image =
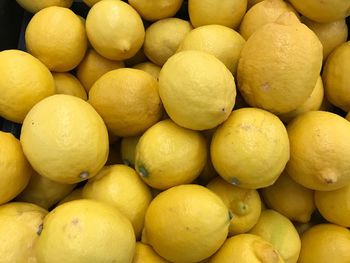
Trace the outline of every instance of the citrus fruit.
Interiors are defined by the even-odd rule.
[[[53,77],[55,82],[56,92],[56,94],[65,94],[75,96],[82,99],[87,100],[87,94],[84,88],[77,78],[73,75],[69,73],[53,73]]]

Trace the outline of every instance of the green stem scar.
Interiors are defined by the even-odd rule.
[[[138,171],[140,176],[147,178],[149,175],[148,171],[146,169],[143,165],[139,165],[141,166],[138,166]]]
[[[233,177],[232,177],[230,181],[231,184],[236,186],[240,185],[240,182],[237,178]]]

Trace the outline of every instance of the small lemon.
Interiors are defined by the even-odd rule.
[[[152,199],[152,196],[150,190],[138,176],[134,169],[124,165],[112,165],[105,167],[94,177],[88,181],[83,190],[83,198],[96,200],[110,204],[117,208],[124,215],[129,219],[133,226],[136,237],[140,236],[143,228],[145,213]]]
[[[0,94],[0,115],[7,119],[21,124],[29,110],[38,102],[44,98],[54,94],[55,92],[55,87],[53,78],[49,70],[37,59],[31,55],[22,51],[16,50],[8,50],[0,52]]]
[[[223,25],[228,27],[235,28],[239,25],[246,11],[247,7],[247,0],[189,0],[188,5],[188,9],[191,22],[194,27],[198,27],[203,25],[216,24]]]
[[[209,261],[211,263],[229,263],[233,262],[246,263],[285,263],[278,252],[270,243],[259,236],[251,234],[240,234],[230,238],[226,240],[222,247],[219,250]]]
[[[299,258],[298,263],[330,263],[328,262],[346,263],[350,262],[350,231],[346,228],[331,224],[321,224],[312,227],[301,235],[301,250]]]
[[[131,223],[115,208],[106,204],[91,200],[76,200],[61,205],[52,210],[46,217],[43,224],[42,231],[36,245],[36,255],[39,263],[45,263],[59,263],[63,262],[70,263],[82,262],[86,263],[105,262],[131,262],[134,254],[136,241]]]
[[[248,231],[257,223],[260,216],[261,210],[261,202],[259,194],[256,190],[246,189],[240,188],[236,186],[230,184],[221,178],[217,177],[211,180],[207,186],[208,189],[212,191],[220,197],[228,208],[232,213],[232,217],[229,229],[229,234],[232,235],[240,234],[244,233]]]
[[[118,0],[104,0],[95,4],[90,10],[87,16],[86,23],[86,30],[89,41],[95,50],[101,55],[112,60],[122,60],[133,57],[141,47],[144,41],[145,31],[141,18],[137,12],[128,4]]]
[[[22,7],[27,11],[33,13],[35,13],[47,7],[53,6],[57,6],[69,8],[72,5],[73,1],[74,0],[48,0],[44,1],[38,0],[16,0],[18,4]]]
[[[289,158],[289,143],[287,131],[282,122],[273,114],[264,110],[255,108],[244,108],[233,111],[230,117],[215,131],[211,144],[211,157],[213,164],[219,175],[229,182],[240,187],[254,189],[266,187],[274,183],[283,170]]]
[[[157,21],[147,28],[145,35],[145,40],[143,48],[145,54],[148,58],[150,60],[157,65],[161,66],[175,53],[179,46],[182,41],[186,36],[192,29],[191,24],[187,21],[177,18],[168,18]]]
[[[239,33],[230,28],[220,25],[207,25],[205,26],[200,26],[193,30],[188,34],[186,36],[179,46],[178,51],[191,50],[198,50],[206,52],[212,54],[222,62],[223,62],[228,69],[234,74],[236,73],[236,70],[240,53],[245,43],[245,41]]]
[[[82,195],[83,187],[79,187],[74,190],[64,198],[58,203],[58,206],[64,203],[65,203],[75,200],[83,199]]]
[[[274,184],[266,188],[261,189],[262,196],[267,206],[275,210],[285,216],[291,220],[299,222],[306,223],[310,221],[312,213],[315,211],[315,205],[313,196],[315,192],[310,189],[306,188],[292,180],[285,171],[284,171],[277,180]]]
[[[166,263],[170,261],[168,261],[161,257],[155,252],[151,246],[137,241],[135,249],[135,254],[132,263]]]
[[[128,165],[129,166],[134,167],[135,165],[136,151],[136,147],[138,143],[141,136],[135,136],[131,137],[126,137],[122,138],[121,145],[121,156],[124,164]]]
[[[72,70],[80,63],[83,58],[87,48],[87,39],[84,25],[76,14],[68,8],[54,6],[43,9],[34,15],[26,28],[25,37],[26,46],[29,52],[43,62],[51,71],[64,72]]]
[[[58,94],[47,98],[36,104],[28,114],[23,124],[21,132],[21,141],[24,152],[30,163],[39,174],[57,182],[73,184],[87,179],[95,175],[104,165],[107,159],[108,151],[108,133],[102,119],[92,107],[92,106],[83,100],[70,95]]]
[[[128,0],[129,4],[134,7],[137,11],[145,20],[152,21],[167,18],[174,16],[181,7],[183,0],[150,0],[146,1],[142,0]]]
[[[161,193],[154,198],[147,211],[145,221],[145,228],[147,239],[149,243],[159,255],[172,262],[197,262],[207,258],[216,252],[224,242],[228,233],[228,229],[231,219],[231,215],[221,199],[214,193],[202,186],[196,185],[179,185],[171,188]]]
[[[135,136],[139,135],[159,120],[162,115],[162,106],[158,91],[158,82],[149,74],[137,69],[124,68],[111,71],[107,73],[97,80],[89,92],[89,102],[103,118],[109,131],[118,136]]]
[[[84,88],[77,78],[73,75],[69,73],[53,73],[53,77],[55,82],[56,92],[56,94],[65,94],[75,96],[85,100],[87,100],[87,94]]]
[[[287,127],[290,143],[290,159],[286,167],[286,171],[291,178],[305,187],[316,190],[327,191],[338,189],[347,185],[350,183],[350,164],[347,157],[350,155],[350,139],[348,135],[350,132],[350,123],[345,119],[333,113],[321,111],[311,111],[301,115],[292,121]]]
[[[214,128],[227,119],[232,110],[235,102],[236,90],[234,79],[231,73],[222,62],[210,54],[200,51],[190,50],[177,53],[168,60],[162,68],[159,78],[159,93],[167,113],[174,122],[183,127],[195,130],[202,130]]]
[[[140,63],[133,66],[133,68],[137,69],[142,70],[148,73],[158,81],[159,80],[159,76],[161,68],[161,67],[151,62],[142,62],[144,63]]]

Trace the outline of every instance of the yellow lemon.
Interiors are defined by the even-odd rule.
[[[171,188],[161,193],[154,198],[147,211],[145,221],[145,230],[149,243],[159,255],[172,262],[197,262],[207,258],[216,252],[224,242],[228,233],[228,229],[231,219],[231,215],[227,208],[219,197],[209,190],[202,186],[196,185],[179,185]]]
[[[85,100],[87,100],[87,94],[84,88],[77,78],[71,74],[69,73],[53,73],[53,77],[55,82],[56,92],[56,94],[65,94],[75,96]]]
[[[8,50],[0,52],[0,93],[2,94],[0,97],[0,115],[7,119],[15,122],[22,123],[29,110],[38,102],[44,98],[54,94],[55,92],[55,87],[53,78],[50,72],[39,60],[27,53],[17,50]]]
[[[108,133],[102,119],[92,107],[92,106],[83,100],[69,95],[58,94],[45,99],[34,106],[27,116],[23,124],[21,134],[21,141],[25,155],[33,167],[39,174],[57,182],[73,184],[87,179],[97,174],[106,162],[108,153]]]
[[[141,16],[145,19],[149,21],[153,21],[174,16],[180,8],[183,2],[183,0],[150,0],[146,1],[140,0],[128,0],[129,4],[134,7]]]
[[[289,112],[295,109],[303,103],[309,96],[314,88],[321,69],[322,61],[322,46],[316,35],[306,26],[301,23],[292,11],[283,14],[273,23],[267,24],[256,31],[247,41],[242,50],[237,72],[238,86],[246,102],[251,106],[263,108],[269,111],[279,114]]]
[[[89,102],[103,118],[109,131],[118,136],[135,136],[140,134],[158,121],[162,115],[162,106],[158,91],[158,82],[149,74],[137,69],[124,68],[111,71],[107,73],[97,80],[89,92]]]
[[[58,206],[64,203],[65,203],[75,200],[83,199],[82,195],[83,187],[79,187],[74,190],[64,198],[58,203]]]
[[[129,5],[120,0],[104,0],[95,4],[90,10],[87,16],[86,23],[86,29],[89,40],[94,49],[101,55],[112,60],[122,60],[133,57],[141,47],[144,41],[145,31],[140,15]]]
[[[346,227],[350,227],[350,184],[344,187],[337,190],[329,191],[315,191],[315,203],[318,210],[324,218],[328,220],[329,222],[337,224]]]
[[[199,174],[203,168],[205,164],[207,156],[206,142],[202,135],[198,132],[183,128],[177,125],[172,120],[165,120],[159,122],[147,130],[141,137],[137,145],[136,150],[135,168],[143,180],[152,187],[159,189],[166,189],[176,185],[188,183],[192,182]]]
[[[145,39],[143,49],[146,56],[154,63],[161,66],[175,53],[179,46],[182,41],[186,36],[192,29],[191,24],[187,21],[177,18],[166,18],[158,21],[149,26],[146,31],[145,35]]]
[[[292,223],[289,219],[277,212],[273,210],[268,209],[261,212],[261,216],[256,224],[248,233],[254,234],[260,236],[272,244],[279,253],[283,259],[287,263],[296,263],[298,259],[301,247],[301,243],[299,235],[297,231]]]
[[[315,211],[315,205],[313,195],[314,195],[314,191],[304,187],[296,182],[290,178],[286,172],[284,171],[274,184],[266,188],[261,189],[262,196],[267,206],[275,210],[285,216],[291,220],[299,222],[306,223],[310,221],[312,213]]]
[[[140,63],[133,66],[133,68],[137,69],[142,70],[148,73],[158,81],[159,80],[159,76],[161,68],[161,67],[151,62],[142,62],[144,63]]]
[[[35,13],[47,7],[53,6],[57,6],[69,8],[72,5],[73,1],[74,0],[51,0],[47,1],[35,0],[16,0],[18,4],[22,7],[27,11],[33,13]]]
[[[136,150],[137,145],[141,136],[135,136],[131,137],[124,137],[121,142],[121,156],[124,164],[133,167],[135,166]]]
[[[338,107],[347,112],[350,111],[350,96],[348,90],[350,83],[350,75],[348,74],[348,70],[350,66],[350,40],[337,48],[328,58],[324,67],[322,76],[324,83],[325,93],[328,100],[333,104]]]
[[[35,248],[38,237],[44,217],[48,212],[44,209],[38,206],[28,203],[12,202],[1,206],[0,207],[0,234],[2,238],[2,242],[0,242],[0,262],[5,263],[36,263]]]
[[[132,263],[166,263],[170,261],[168,261],[161,257],[155,252],[151,246],[137,241],[135,249],[135,254]]]
[[[259,236],[251,234],[240,234],[230,238],[226,240],[222,247],[219,250],[209,261],[211,263],[229,263],[233,262],[248,263],[285,263],[278,252],[270,243]]]
[[[0,173],[0,204],[6,203],[18,195],[27,185],[29,181],[31,176],[34,172],[30,166],[23,152],[21,144],[11,133],[7,133],[0,131]]]
[[[84,58],[77,68],[76,71],[77,77],[88,93],[91,88],[96,80],[109,71],[116,69],[123,68],[125,63],[121,61],[113,61],[106,58],[100,55],[93,49],[89,49],[86,54]]]
[[[308,230],[302,234],[301,239],[301,251],[298,263],[330,263],[328,262],[346,263],[350,262],[350,231],[346,228],[331,224],[321,224],[313,227]]]
[[[261,202],[259,194],[256,190],[244,189],[230,184],[221,178],[217,177],[210,181],[207,187],[209,189],[219,196],[231,212],[232,213],[232,217],[229,229],[229,234],[232,235],[240,234],[244,233],[248,231],[257,223],[260,216],[261,210]]]
[[[294,12],[296,15],[297,13],[291,5],[286,2],[282,0],[265,0],[255,5],[250,9],[248,11],[244,16],[239,28],[239,33],[247,40],[253,33],[266,24],[275,22],[280,15],[286,12]]]
[[[188,34],[186,36],[179,46],[178,51],[191,50],[198,50],[206,52],[212,54],[222,62],[223,62],[228,69],[234,74],[236,73],[236,70],[240,53],[245,43],[245,41],[239,33],[230,28],[220,25],[207,25],[205,26],[200,26],[193,30]]]
[[[350,0],[324,0],[320,1],[310,0],[288,0],[296,9],[300,13],[310,19],[322,23],[326,23],[335,21],[341,19],[343,19],[350,15]]]
[[[232,110],[235,101],[236,89],[234,79],[231,73],[222,62],[210,54],[200,51],[189,50],[177,53],[168,60],[162,68],[159,78],[159,92],[166,111],[171,119],[179,125],[194,130],[202,130],[214,128],[227,119]]]
[[[233,111],[230,117],[215,131],[211,144],[211,157],[213,164],[219,175],[229,182],[240,187],[254,189],[266,187],[274,183],[283,170],[289,158],[289,143],[287,131],[282,122],[273,114],[264,110],[255,108],[244,108]]]
[[[64,72],[72,70],[80,63],[83,58],[87,48],[87,40],[84,25],[79,18],[74,12],[67,8],[52,6],[44,9],[35,14],[26,28],[25,37],[26,46],[29,52],[43,62],[51,71]]]
[[[235,28],[239,25],[246,11],[247,7],[247,0],[189,0],[188,5],[188,9],[191,22],[194,27],[202,26],[203,25],[216,24],[223,25],[228,27]]]
[[[290,143],[290,159],[286,167],[286,171],[291,178],[305,187],[316,190],[326,191],[338,189],[347,185],[350,183],[350,164],[347,158],[350,153],[350,139],[348,135],[350,132],[350,123],[345,119],[333,113],[321,111],[311,111],[301,115],[292,121],[287,127]]]
[[[301,21],[309,27],[317,36],[322,44],[323,48],[323,60],[325,61],[329,54],[336,48],[347,40],[348,34],[348,28],[345,19],[338,20],[333,22],[325,23],[321,23],[313,21],[305,17],[301,17]]]
[[[47,209],[51,208],[53,205],[57,203],[71,192],[75,186],[75,184],[65,184],[56,182],[51,180],[36,173],[34,173],[31,177],[29,182],[26,188],[16,197],[16,201],[26,202],[35,204],[44,208]]]
[[[88,181],[83,190],[83,198],[96,200],[107,203],[115,207],[130,220],[133,226],[136,237],[140,236],[143,228],[145,213],[152,199],[152,196],[150,190],[138,176],[134,169],[124,165],[111,165],[103,168],[98,174],[98,175]]]
[[[86,263],[105,262],[132,262],[136,242],[132,226],[128,219],[124,216],[115,208],[106,204],[91,200],[76,200],[61,205],[52,210],[46,217],[43,224],[42,231],[36,245],[36,255],[39,263],[45,263],[59,263],[63,262],[70,263],[82,262]]]

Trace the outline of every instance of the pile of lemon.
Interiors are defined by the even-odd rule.
[[[350,43],[345,19],[350,13],[350,0],[188,0],[83,0],[90,8],[85,20],[70,9],[73,0],[16,0],[22,7],[34,14],[25,31],[26,51],[8,50],[0,52],[0,117],[22,124],[20,139],[0,131],[0,263],[151,263],[164,262],[187,263],[197,262],[228,263],[350,263],[350,115],[346,116],[350,109]],[[177,18],[180,9],[188,11],[189,19]]]

